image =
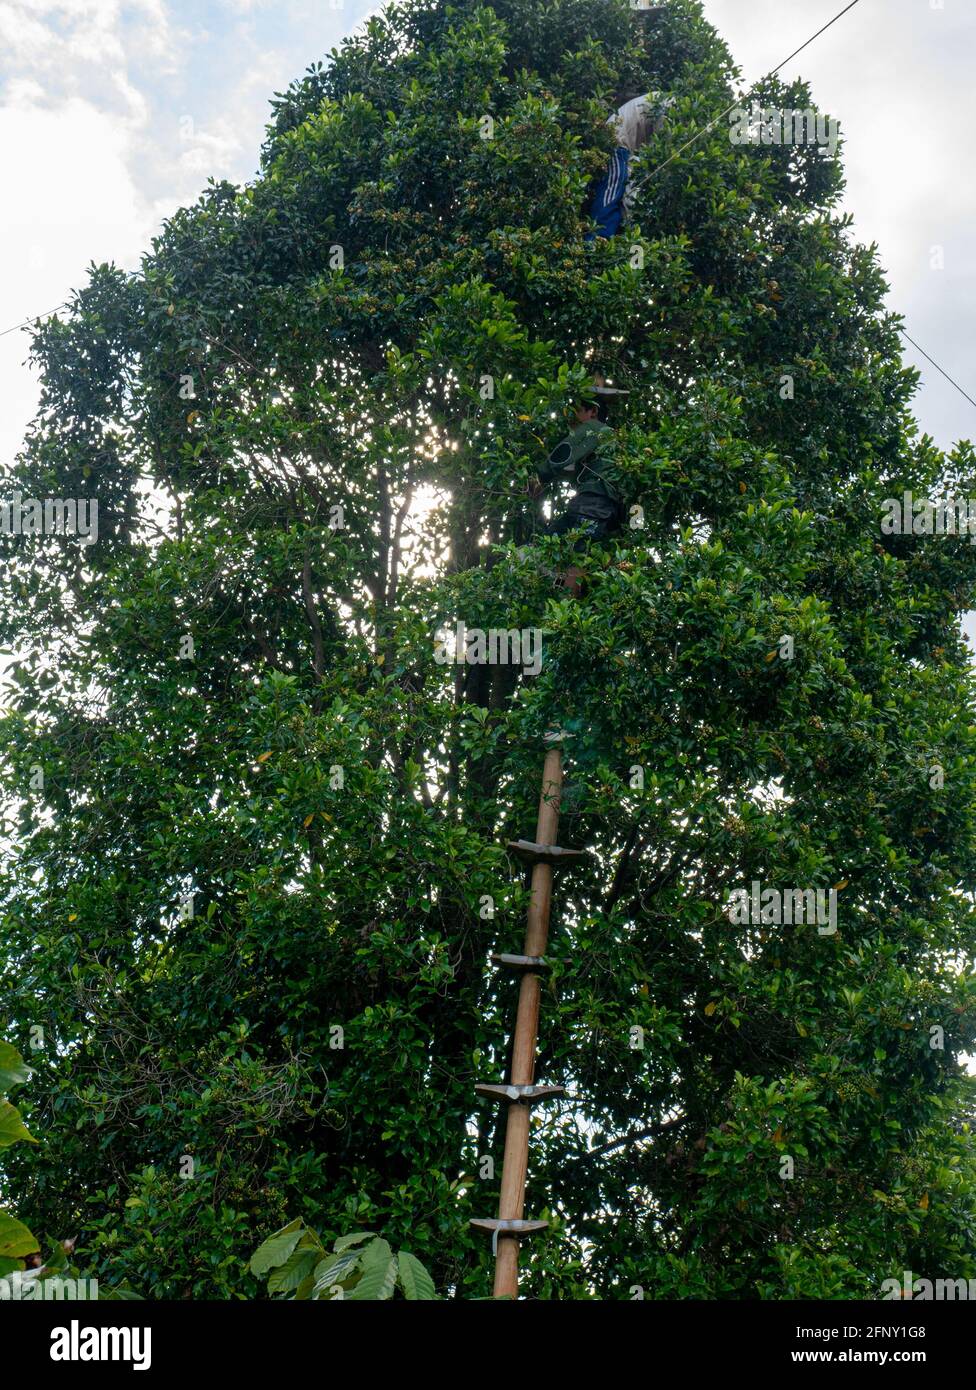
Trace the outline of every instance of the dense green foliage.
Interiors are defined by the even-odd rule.
[[[16,1106],[4,1094],[12,1088],[23,1084],[29,1079],[30,1071],[17,1050],[8,1043],[0,1041],[0,1152],[19,1142],[35,1142],[29,1133]],[[0,1277],[25,1268],[25,1257],[34,1254],[38,1248],[38,1243],[27,1227],[9,1211],[0,1208]]]
[[[525,1254],[528,1294],[564,1298],[871,1296],[890,1275],[976,1277],[972,1087],[959,1062],[975,1039],[973,687],[957,619],[973,602],[976,549],[957,537],[882,535],[883,499],[974,488],[972,449],[942,455],[917,429],[881,269],[836,211],[841,165],[824,147],[735,147],[722,124],[680,148],[734,97],[732,60],[691,0],[642,16],[619,0],[405,0],[277,100],[259,176],[244,190],[218,184],[168,222],[136,277],[97,267],[68,314],[36,335],[43,404],[5,495],[99,497],[99,542],[2,537],[3,648],[16,653],[2,734],[15,856],[4,874],[0,1015],[11,1038],[44,1027],[25,1106],[45,1144],[3,1156],[18,1211],[39,1231],[77,1231],[96,1266],[156,1297],[260,1296],[262,1280],[241,1270],[258,1239],[294,1217],[334,1236],[368,1226],[418,1254],[440,1290],[468,1298],[489,1292],[490,1248],[467,1220],[495,1214],[502,1134],[472,1085],[504,1076],[515,988],[486,965],[490,950],[520,950],[527,891],[503,842],[533,832],[544,732],[556,721],[573,729],[561,842],[593,851],[557,891],[538,1075],[572,1090],[533,1124],[528,1213],[552,1222]],[[552,587],[567,542],[526,542],[536,510],[526,488],[583,380],[597,367],[630,389],[618,459],[639,526],[589,555],[582,603]],[[587,187],[605,164],[611,104],[650,87],[676,96],[626,235],[585,244]],[[471,626],[545,629],[542,674],[436,662],[436,630],[459,619]],[[726,897],[754,880],[783,888],[838,888],[838,931],[730,923]],[[805,87],[767,84],[766,104],[808,107]]]
[[[386,1301],[400,1291],[408,1301],[432,1301],[437,1297],[432,1280],[421,1262],[408,1252],[401,1250],[394,1254],[388,1242],[370,1232],[358,1232],[337,1238],[328,1252],[317,1233],[295,1220],[264,1241],[251,1257],[250,1268],[255,1275],[266,1277],[269,1294],[301,1301],[339,1300],[347,1298],[353,1301]]]

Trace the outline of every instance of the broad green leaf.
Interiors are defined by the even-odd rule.
[[[303,1230],[303,1222],[296,1220],[272,1235],[260,1245],[251,1257],[250,1268],[255,1275],[266,1274],[270,1269],[283,1264],[288,1260],[298,1243]]]
[[[3,1100],[0,1104],[0,1148],[4,1148],[16,1142],[21,1141],[37,1142],[24,1125],[18,1110],[9,1102]]]
[[[55,1273],[67,1269],[69,1263],[66,1251],[62,1245],[57,1245],[51,1254],[45,1257],[44,1262],[44,1270],[46,1275],[48,1272]]]
[[[0,1210],[0,1257],[16,1259],[36,1252],[39,1248],[39,1243],[26,1226],[7,1212]]]
[[[333,1246],[333,1250],[338,1253],[353,1245],[358,1244],[374,1237],[374,1232],[358,1232],[337,1238]]]
[[[26,1084],[32,1070],[25,1064],[18,1051],[12,1045],[0,1041],[0,1091],[8,1091],[12,1086]]]
[[[316,1282],[312,1294],[313,1298],[326,1289],[343,1280],[356,1268],[363,1256],[363,1250],[349,1250],[339,1254],[334,1254],[316,1266],[314,1273]]]
[[[352,1300],[360,1301],[375,1300],[385,1300],[391,1298],[396,1284],[397,1266],[388,1242],[378,1236],[363,1252],[360,1278],[347,1296]]]
[[[399,1251],[397,1255],[400,1283],[407,1299],[413,1301],[424,1301],[435,1300],[437,1296],[433,1280],[424,1266],[415,1256],[405,1251]]]
[[[320,1258],[320,1250],[312,1249],[296,1249],[286,1263],[273,1271],[268,1278],[267,1286],[270,1293],[288,1292],[297,1288],[307,1276],[311,1274]]]

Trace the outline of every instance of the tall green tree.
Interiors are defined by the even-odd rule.
[[[15,1042],[44,1029],[21,1105],[44,1146],[3,1156],[17,1209],[38,1233],[79,1233],[87,1262],[160,1297],[259,1295],[242,1265],[261,1237],[296,1219],[332,1237],[367,1228],[417,1253],[443,1291],[486,1294],[491,1252],[467,1219],[494,1214],[501,1157],[499,1116],[472,1085],[504,1077],[515,993],[487,955],[519,948],[528,893],[504,842],[533,832],[545,730],[570,729],[562,843],[590,850],[586,865],[558,882],[539,1076],[573,1097],[535,1113],[528,1208],[552,1224],[525,1252],[525,1291],[546,1298],[873,1296],[892,1275],[976,1277],[972,1085],[961,1063],[974,1035],[974,689],[958,616],[973,603],[976,551],[964,537],[884,533],[885,499],[972,493],[976,465],[969,443],[944,455],[917,428],[882,269],[839,212],[841,158],[822,145],[736,145],[712,118],[735,99],[737,69],[695,0],[639,13],[620,0],[404,0],[275,100],[259,175],[243,189],[217,183],[168,222],[135,275],[99,265],[66,313],[35,335],[42,403],[5,495],[99,499],[98,542],[29,534],[2,537],[3,647],[12,654],[2,736],[12,856],[4,877],[0,1015]],[[617,450],[632,525],[582,558],[586,595],[577,603],[552,583],[570,543],[541,537],[528,484],[594,369],[629,389]],[[624,235],[587,242],[586,197],[610,150],[607,110],[650,88],[675,96]],[[438,632],[455,625],[544,632],[542,672],[439,661]],[[752,887],[837,892],[837,929],[731,920],[728,895]],[[756,95],[768,107],[809,108],[804,84],[768,81]]]

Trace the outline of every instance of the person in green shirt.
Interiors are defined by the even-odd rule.
[[[595,401],[583,401],[575,408],[576,425],[569,435],[557,444],[539,470],[538,481],[531,490],[537,498],[555,481],[573,481],[576,488],[565,509],[553,517],[544,530],[548,535],[563,535],[573,531],[581,531],[580,543],[605,539],[621,528],[624,513],[622,497],[614,459],[615,433],[605,420],[607,401],[628,393],[605,386],[600,378],[594,388]]]
[[[596,376],[593,390],[594,400],[582,400],[575,409],[575,427],[550,453],[538,472],[538,478],[528,491],[537,499],[555,481],[572,481],[577,486],[565,509],[557,513],[544,527],[544,534],[558,536],[579,532],[574,550],[583,550],[592,541],[604,540],[621,528],[624,516],[623,500],[614,459],[615,434],[604,418],[610,400],[629,393],[606,386],[602,376]],[[559,582],[574,598],[581,595],[582,571],[576,566],[572,566],[559,576]]]

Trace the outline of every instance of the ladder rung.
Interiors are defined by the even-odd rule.
[[[526,840],[509,841],[507,847],[525,862],[533,864],[538,863],[546,863],[554,865],[564,865],[573,863],[586,855],[587,851],[568,849],[553,845],[540,844]]]
[[[544,957],[497,953],[492,953],[491,960],[495,964],[522,971],[543,971],[549,969],[549,964]]]
[[[488,1219],[470,1219],[469,1224],[493,1233],[495,1235],[504,1235],[519,1236],[533,1233],[546,1228],[549,1224],[546,1220]]]
[[[475,1088],[476,1092],[482,1095],[512,1102],[532,1104],[546,1100],[554,1096],[565,1094],[566,1088],[561,1086],[545,1085],[522,1085],[487,1083],[476,1083]]]
[[[554,729],[546,732],[543,737],[544,744],[549,747],[560,746],[567,740],[573,737],[571,733],[564,729]]]

